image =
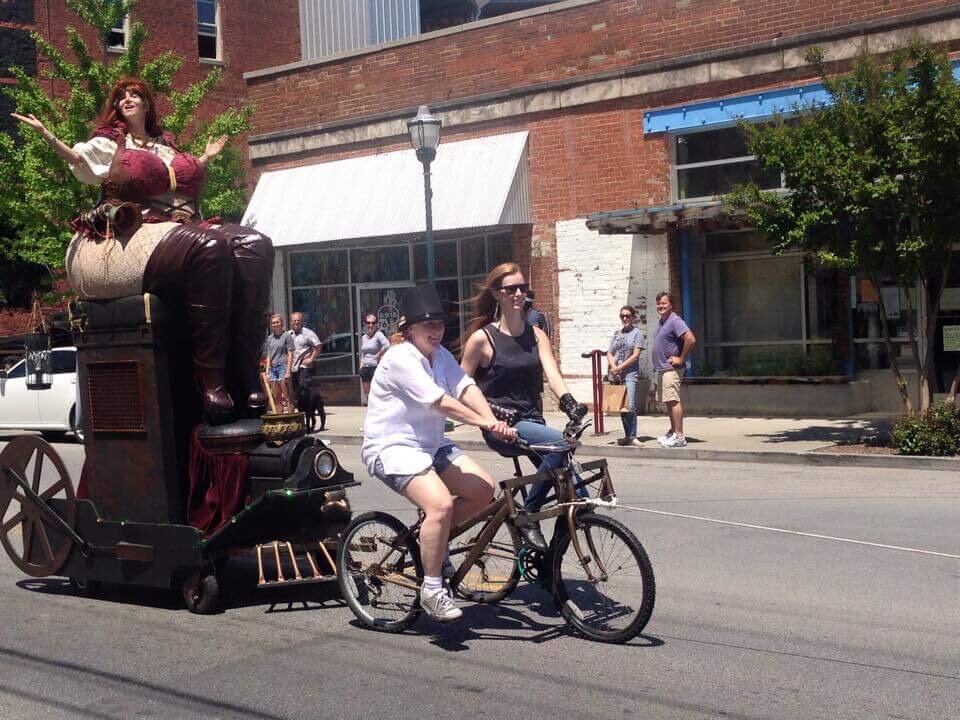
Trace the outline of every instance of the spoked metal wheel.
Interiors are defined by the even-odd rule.
[[[503,522],[494,536],[474,563],[469,569],[457,589],[458,593],[468,600],[479,603],[495,603],[507,597],[516,587],[520,578],[520,571],[518,561],[521,545],[519,534],[515,527],[507,522]],[[450,546],[451,559],[454,565],[459,565],[476,540],[482,525],[476,535],[471,534],[454,539]]]
[[[423,575],[418,546],[411,537],[402,542],[397,539],[407,530],[406,526],[394,516],[380,512],[369,512],[354,518],[341,534],[337,555],[338,582],[343,597],[358,620],[368,628],[384,632],[400,632],[410,627],[420,614],[419,589]]]
[[[16,438],[0,452],[0,542],[15,565],[24,572],[34,577],[44,577],[57,573],[64,565],[72,548],[72,542],[56,519],[58,514],[71,530],[75,527],[77,507],[74,489],[68,473],[62,461],[50,444],[39,438],[26,436]],[[48,503],[53,499],[60,500],[59,513],[55,513]],[[32,492],[27,492],[22,485],[28,486]]]
[[[592,640],[611,643],[624,643],[641,632],[652,614],[655,598],[655,584],[652,566],[641,544],[627,527],[609,516],[588,513],[578,516],[576,523],[576,538],[585,562],[581,562],[569,532],[564,532],[558,538],[553,550],[553,575],[555,599],[566,621],[577,631]]]

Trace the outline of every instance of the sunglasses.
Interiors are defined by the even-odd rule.
[[[374,320],[372,321],[368,320],[364,322],[368,325],[374,324],[377,324],[378,321]]]
[[[621,320],[625,319],[633,319],[634,315],[630,314],[622,314],[619,316]]]
[[[506,285],[500,286],[499,290],[509,295],[517,294],[515,293],[519,292],[526,295],[528,288],[528,284],[522,283],[523,284]]]

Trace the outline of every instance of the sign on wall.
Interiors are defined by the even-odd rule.
[[[943,325],[943,347],[945,352],[960,352],[960,325]]]

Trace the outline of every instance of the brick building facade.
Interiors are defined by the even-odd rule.
[[[530,221],[517,226],[475,229],[510,231],[515,256],[537,292],[538,304],[554,319],[562,370],[581,397],[589,397],[588,362],[579,357],[585,349],[605,348],[622,304],[636,305],[648,328],[654,321],[653,294],[668,286],[678,292],[677,303],[705,341],[697,354],[701,367],[731,370],[757,349],[768,349],[764,332],[777,336],[768,346],[808,354],[830,343],[830,329],[811,331],[809,314],[818,312],[801,295],[820,292],[828,306],[827,280],[802,277],[800,257],[787,266],[758,264],[756,237],[723,233],[723,224],[695,223],[692,236],[651,211],[722,192],[709,188],[714,162],[679,164],[678,157],[738,142],[723,133],[735,122],[704,115],[703,127],[671,126],[661,119],[702,103],[723,109],[724,100],[764,103],[764,94],[790,93],[817,80],[802,56],[805,48],[818,43],[835,69],[842,69],[862,46],[879,53],[916,35],[955,45],[960,39],[960,7],[947,0],[840,0],[803,3],[735,0],[571,0],[325,59],[247,73],[248,93],[260,106],[249,147],[255,176],[277,178],[285,171],[410,151],[404,124],[424,102],[444,121],[438,157],[467,140],[526,132]],[[759,328],[755,338],[709,341],[725,320],[708,317],[718,281],[737,287],[769,272],[800,277],[787,324],[771,317],[745,318]],[[284,227],[275,286],[275,304],[288,310],[314,310],[298,306],[298,279],[291,276],[291,257],[359,246],[370,239],[319,235],[302,226],[290,233]],[[863,370],[884,366],[872,334],[856,340]],[[647,225],[613,227],[595,215],[644,213]],[[380,242],[399,244],[419,241],[422,235],[393,233],[385,220]],[[356,333],[359,307],[351,307],[338,333]],[[846,294],[847,287],[832,280],[831,297]],[[773,289],[759,285],[755,295],[777,299]],[[339,388],[355,386],[341,366]],[[336,213],[337,208],[319,203],[317,212]],[[342,191],[364,194],[362,186]],[[731,253],[711,256],[721,246]],[[414,169],[408,183],[420,183]]]
[[[145,26],[149,36],[143,48],[143,58],[150,59],[169,51],[185,60],[174,80],[175,89],[182,89],[202,79],[211,68],[218,67],[223,73],[221,81],[208,95],[198,112],[200,118],[210,117],[243,100],[247,88],[242,74],[250,70],[296,61],[300,56],[299,10],[296,0],[192,0],[141,0],[130,15]],[[43,71],[48,62],[37,55],[36,46],[29,34],[34,31],[73,58],[68,49],[65,28],[71,26],[80,29],[91,50],[100,46],[90,29],[68,10],[63,0],[5,0],[0,6],[0,83],[12,81],[6,68],[16,64],[33,73]],[[0,336],[22,332],[28,322],[29,311],[0,308]],[[206,53],[215,57],[201,57],[198,21],[205,12],[214,14],[206,37],[214,39]],[[0,130],[9,131],[15,124],[9,116],[9,99],[0,94]],[[67,89],[59,83],[50,83],[54,92],[62,96]],[[118,54],[108,51],[108,58]]]

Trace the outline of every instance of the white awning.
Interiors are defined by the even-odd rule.
[[[270,236],[277,247],[341,240],[424,233],[425,213],[422,166],[412,149],[263,173],[260,178],[242,221]],[[431,165],[431,182],[433,190],[433,224],[436,231],[532,223],[526,131],[440,144],[435,161]]]

